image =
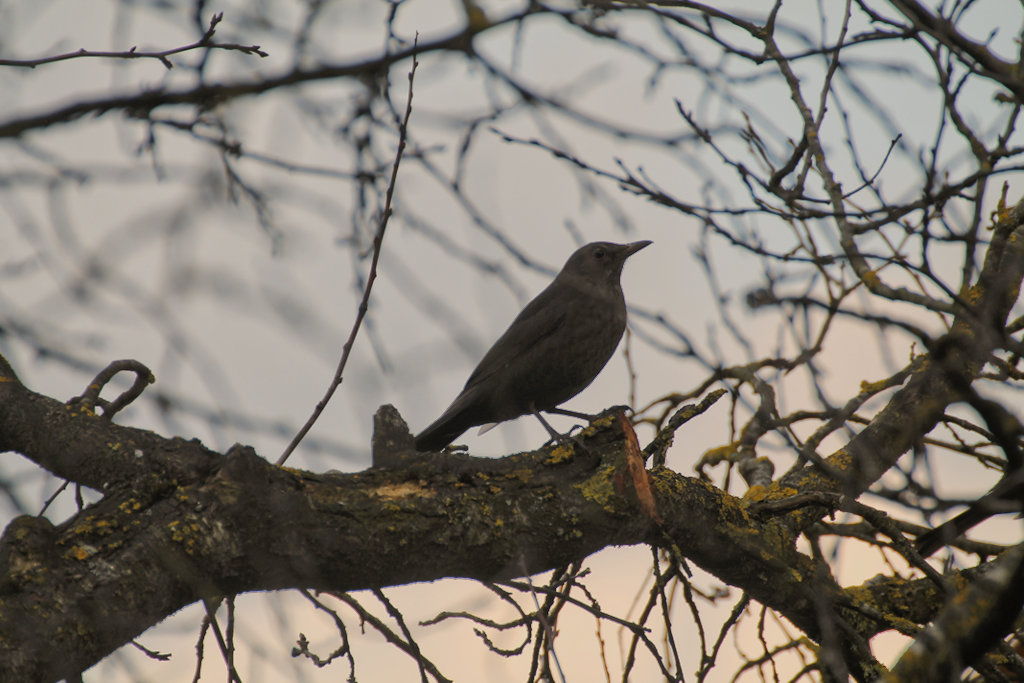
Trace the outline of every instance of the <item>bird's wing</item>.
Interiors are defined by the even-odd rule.
[[[557,308],[549,305],[550,297],[545,296],[550,290],[545,290],[527,305],[485,355],[468,379],[463,392],[536,349],[539,344],[552,335],[565,323],[567,312],[564,308]]]

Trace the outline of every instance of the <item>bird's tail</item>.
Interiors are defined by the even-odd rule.
[[[463,406],[457,401],[436,420],[415,437],[415,446],[417,451],[438,451],[449,444],[468,429],[484,421],[477,419],[471,406]]]

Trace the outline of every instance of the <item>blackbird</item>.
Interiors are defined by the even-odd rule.
[[[537,416],[551,431],[539,412],[553,410],[591,384],[613,354],[625,330],[627,314],[619,277],[627,257],[652,243],[646,240],[625,244],[598,242],[585,245],[572,254],[553,282],[528,304],[486,354],[470,376],[463,389],[444,413],[414,439],[417,451],[436,451],[449,444],[470,427],[510,420],[529,413]]]

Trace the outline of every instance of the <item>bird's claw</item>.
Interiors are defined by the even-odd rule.
[[[593,416],[593,418],[589,421],[593,422],[610,415],[615,415],[622,413],[629,415],[635,414],[634,409],[630,406],[621,404],[612,406],[603,410],[599,413]]]
[[[587,448],[581,440],[571,434],[572,430],[577,428],[582,429],[580,426],[574,426],[568,433],[562,434],[555,434],[544,444],[544,448],[551,446],[558,445],[562,446],[585,453],[589,452]]]

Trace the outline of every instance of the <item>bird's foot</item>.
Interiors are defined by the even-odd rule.
[[[546,429],[550,438],[543,446],[546,447],[556,443],[574,450],[578,449],[584,453],[588,453],[587,449],[579,439],[572,435],[572,429],[567,433],[563,434],[554,429],[544,418],[539,411],[534,410],[533,413]],[[577,428],[579,426],[574,426],[573,429]]]
[[[631,406],[621,404],[619,405],[615,405],[605,409],[596,415],[592,421],[611,415],[616,415],[622,413],[632,415],[636,413]]]
[[[549,462],[565,462],[579,458],[589,458],[591,453],[582,440],[576,436],[567,433],[552,436],[541,448],[548,451],[553,459]]]
[[[587,449],[582,440],[572,434],[573,430],[582,428],[575,426],[570,431],[564,434],[558,433],[551,434],[551,438],[546,442],[543,447],[558,445],[563,446],[586,453]]]

